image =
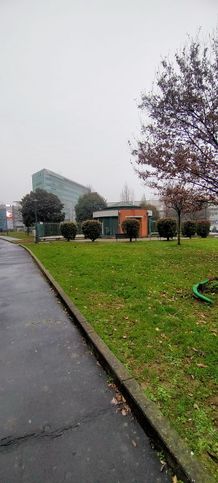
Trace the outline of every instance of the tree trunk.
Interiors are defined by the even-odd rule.
[[[181,213],[179,210],[178,215],[178,232],[177,239],[178,245],[181,245],[180,239],[181,227]]]

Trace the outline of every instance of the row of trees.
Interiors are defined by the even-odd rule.
[[[64,206],[56,195],[49,193],[42,189],[36,189],[36,191],[32,191],[24,197],[21,202],[21,210],[24,224],[28,228],[32,226],[35,222],[37,216],[37,220],[43,222],[49,222],[58,223],[63,221],[65,217],[63,210]],[[83,221],[91,219],[94,211],[104,209],[107,205],[106,200],[97,193],[93,192],[90,192],[80,197],[75,208],[77,222],[82,223]]]
[[[23,221],[26,227],[30,227],[35,223],[36,211],[37,209],[37,220],[44,222],[62,222],[65,216],[63,212],[63,205],[57,196],[42,189],[36,189],[35,193],[32,191],[23,198],[21,202]],[[93,213],[95,211],[101,210],[107,207],[107,202],[103,197],[96,192],[91,192],[90,192],[80,197],[75,207],[76,217],[76,221],[80,224],[84,221],[92,219]],[[149,210],[152,210],[153,217],[156,221],[159,217],[159,213],[156,207],[148,203],[145,198],[141,199],[140,206]],[[129,198],[128,191],[129,189],[127,185],[124,185],[124,189],[128,198]],[[128,199],[124,202],[127,203]]]
[[[196,234],[201,237],[205,238],[209,235],[210,227],[210,222],[206,220],[202,220],[195,222],[191,220],[186,220],[182,225],[182,232],[183,236],[190,238]],[[163,218],[157,221],[157,229],[160,237],[167,238],[168,241],[178,234],[178,226],[175,219],[169,218]]]
[[[101,224],[99,221],[91,219],[91,220],[82,221],[81,228],[85,238],[89,238],[93,242],[100,237],[102,228]],[[140,222],[136,219],[126,219],[122,224],[122,228],[127,237],[129,237],[131,243],[133,238],[138,238],[139,234]],[[68,241],[75,239],[78,229],[76,222],[65,222],[61,224],[61,233],[64,238]]]
[[[206,220],[202,220],[195,222],[188,220],[182,224],[182,234],[186,237],[190,238],[196,234],[204,239],[208,236],[210,228],[210,223]],[[175,219],[169,218],[163,218],[158,220],[157,225],[157,229],[160,237],[167,238],[168,241],[178,234],[178,226]],[[133,238],[137,239],[139,235],[140,224],[139,220],[129,218],[122,223],[122,227],[123,231],[130,240],[131,243]]]
[[[82,222],[81,226],[82,232],[83,233],[85,238],[89,239],[93,242],[98,238],[100,237],[102,228],[100,222],[96,220],[90,219],[92,220],[87,220]],[[61,224],[61,233],[62,235],[67,241],[74,240],[76,236],[78,229],[78,225],[74,222],[65,222]]]
[[[21,207],[24,224],[28,227],[32,226],[35,222],[36,208],[38,221],[47,222],[59,222],[63,221],[65,216],[63,211],[64,205],[62,204],[57,196],[42,189],[36,189],[36,191],[32,191],[24,197],[21,202]],[[91,219],[94,211],[102,210],[107,207],[107,203],[105,199],[96,192],[92,192],[90,191],[79,198],[75,207],[76,219],[77,223],[82,223],[83,221]],[[146,201],[144,196],[140,202],[140,206],[149,210],[152,210],[153,217],[156,221],[159,217],[159,213],[156,207]],[[121,201],[125,203],[133,203],[133,199],[130,199],[131,191],[126,183],[123,189]]]
[[[63,205],[56,196],[38,188],[37,190],[24,197],[22,201],[22,208],[23,220],[27,227],[31,226],[35,222],[37,217],[38,221],[49,222],[61,222],[64,220]],[[83,232],[85,236],[93,240],[99,237],[102,229],[94,223],[87,223],[88,231],[86,234],[86,226],[84,222],[92,219],[93,211],[104,209],[107,205],[105,200],[97,193],[90,192],[82,196],[79,200],[76,206],[76,217],[78,226],[73,223],[65,223],[62,227],[64,237],[67,232],[70,239],[74,239],[78,230]],[[182,188],[172,188],[168,186],[162,191],[163,195],[162,198],[166,206],[174,209],[178,218],[177,227],[172,229],[173,237],[177,231],[178,237],[178,242],[180,245],[181,219],[182,215],[198,210],[202,207],[202,200],[198,200],[195,194],[191,190],[188,192]],[[139,226],[133,219],[124,223],[123,230],[131,240],[138,237]],[[156,221],[160,218],[157,209],[152,205],[148,204],[144,198],[141,203],[142,207],[152,210],[153,216]],[[165,225],[163,219],[163,226],[165,226],[165,234],[168,226],[170,231],[175,222],[173,221]],[[162,226],[160,219],[158,226]],[[167,236],[162,234],[160,232],[160,236]]]

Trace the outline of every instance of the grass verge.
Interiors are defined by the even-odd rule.
[[[205,466],[215,471],[217,452],[215,427],[217,403],[216,386],[217,368],[216,364],[218,297],[216,292],[210,295],[214,300],[213,306],[206,305],[192,297],[192,285],[208,277],[217,275],[218,267],[218,240],[214,239],[183,241],[182,247],[178,247],[175,242],[170,242],[104,243],[56,242],[47,244],[31,245],[31,248],[89,321],[108,346],[141,384],[147,396],[156,402],[180,434],[188,443],[193,452],[199,456]]]
[[[16,243],[16,240],[18,240],[18,244],[20,240],[21,240],[26,243],[32,243],[34,239],[33,235],[31,234],[28,235],[27,232],[19,231],[10,231],[6,232],[1,232],[0,235],[4,236],[8,236],[14,238]]]

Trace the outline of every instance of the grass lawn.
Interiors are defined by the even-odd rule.
[[[214,299],[214,304],[210,306],[194,299],[192,295],[192,285],[208,277],[218,275],[218,239],[183,240],[180,248],[175,242],[155,241],[138,241],[133,243],[107,242],[55,242],[30,246],[33,251],[59,283],[114,353],[132,373],[141,384],[147,396],[155,401],[196,455],[200,457],[204,464],[215,473],[215,464],[217,447],[215,437],[216,412],[218,401],[215,384],[217,367],[216,363],[218,304],[218,294],[206,294]]]

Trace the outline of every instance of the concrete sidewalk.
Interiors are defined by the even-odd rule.
[[[0,483],[61,483],[67,481],[77,483],[145,483],[168,482],[172,479],[161,470],[161,464],[155,452],[151,449],[149,440],[131,414],[123,416],[111,402],[114,396],[114,389],[108,386],[107,377],[53,292],[30,257],[21,247],[0,240]]]
[[[9,236],[6,236],[0,235],[0,240],[2,240],[14,242],[18,242],[20,241],[21,243],[22,239]]]

